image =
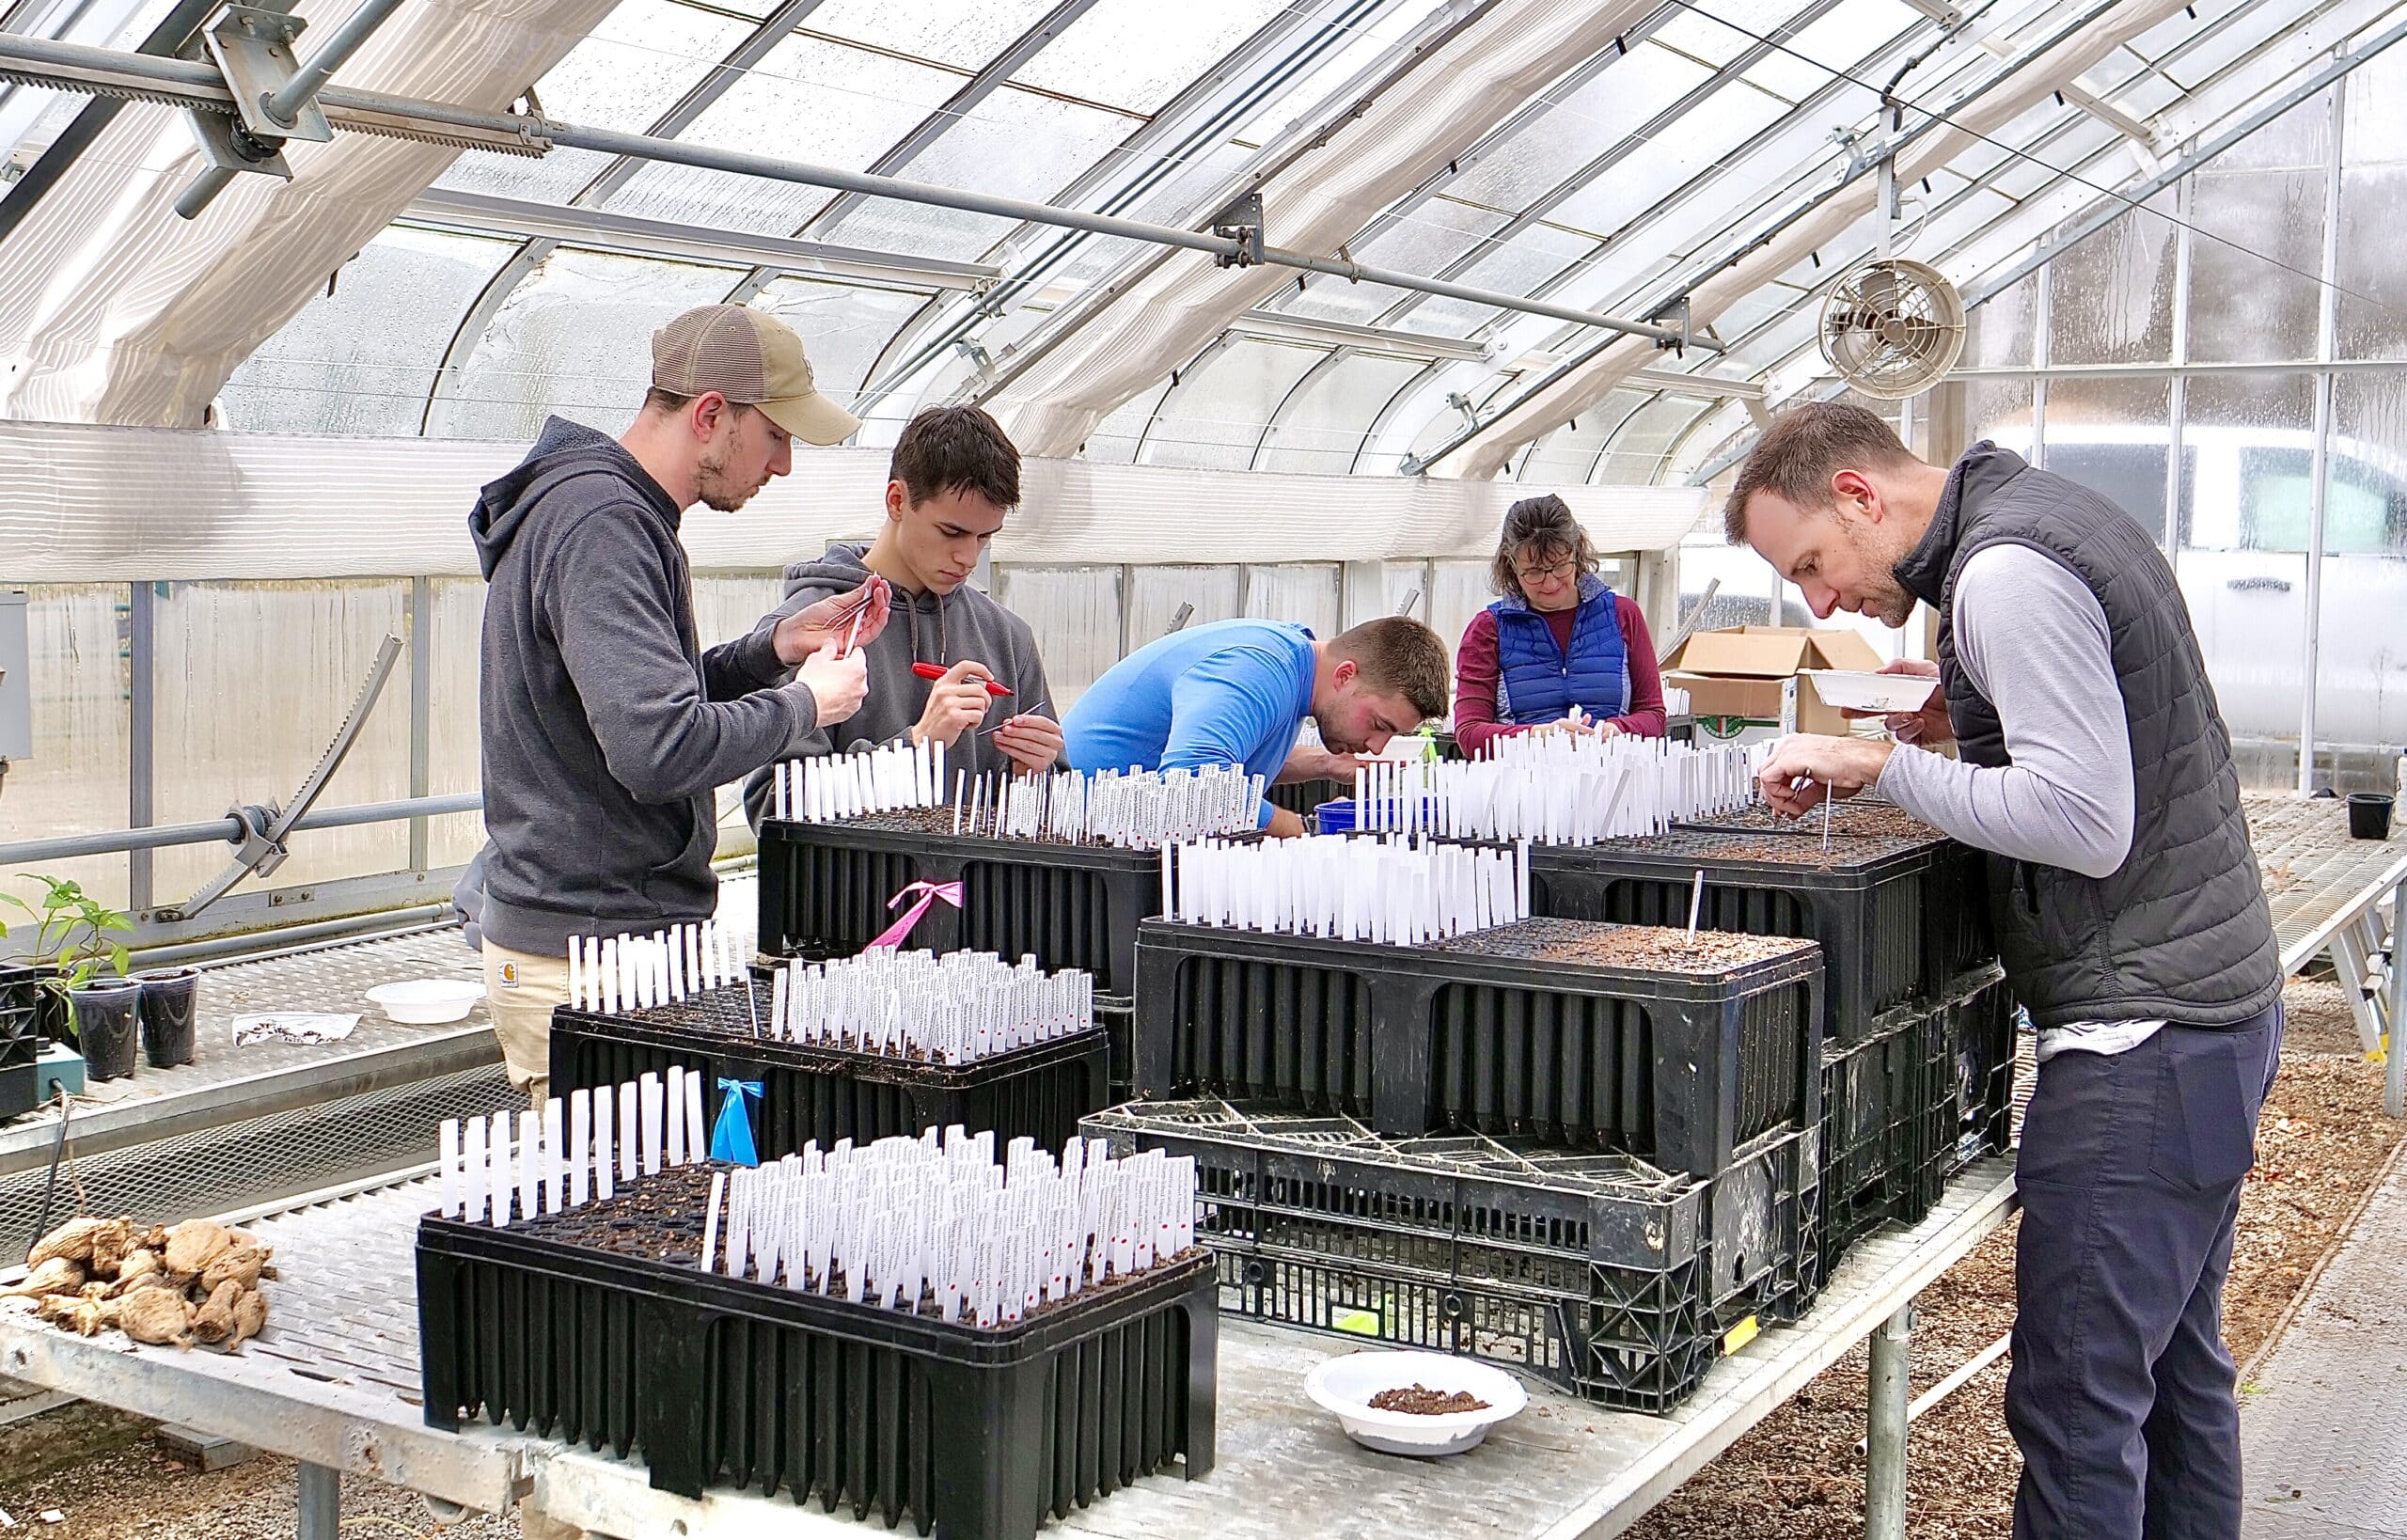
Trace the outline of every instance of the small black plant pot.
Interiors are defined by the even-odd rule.
[[[2383,841],[2388,839],[2394,806],[2394,796],[2385,794],[2355,793],[2347,798],[2351,837],[2359,840]]]
[[[86,1061],[87,1079],[95,1081],[130,1076],[134,1074],[140,985],[132,980],[97,983],[73,991],[71,998],[76,1035]]]
[[[166,1068],[191,1063],[195,1055],[197,990],[200,970],[189,966],[157,969],[134,976],[140,987],[139,1009],[143,1054],[153,1068]]]

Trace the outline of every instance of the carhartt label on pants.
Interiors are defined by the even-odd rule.
[[[518,967],[514,961],[504,960],[498,965],[498,980],[504,987],[515,988],[519,982]]]

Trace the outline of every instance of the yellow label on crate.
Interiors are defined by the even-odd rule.
[[[1380,1321],[1375,1312],[1358,1310],[1345,1312],[1335,1317],[1331,1325],[1338,1331],[1375,1337],[1380,1335]]]
[[[1750,1315],[1738,1323],[1726,1333],[1723,1340],[1723,1349],[1725,1356],[1736,1353],[1754,1340],[1759,1334],[1760,1327],[1757,1317]]]

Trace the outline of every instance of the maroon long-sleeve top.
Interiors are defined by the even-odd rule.
[[[1530,731],[1536,724],[1518,725],[1499,720],[1499,644],[1494,615],[1485,607],[1473,616],[1458,646],[1455,663],[1457,678],[1454,718],[1455,741],[1463,754],[1476,757],[1498,737]],[[1615,617],[1623,640],[1630,688],[1627,711],[1610,720],[1622,731],[1637,735],[1661,737],[1667,729],[1660,670],[1643,613],[1629,597],[1615,594]],[[1559,648],[1568,652],[1577,607],[1542,613]]]

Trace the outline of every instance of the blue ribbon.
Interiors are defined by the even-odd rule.
[[[717,1081],[723,1099],[711,1139],[710,1158],[751,1168],[759,1164],[745,1096],[760,1099],[763,1092],[763,1081],[722,1077]]]

